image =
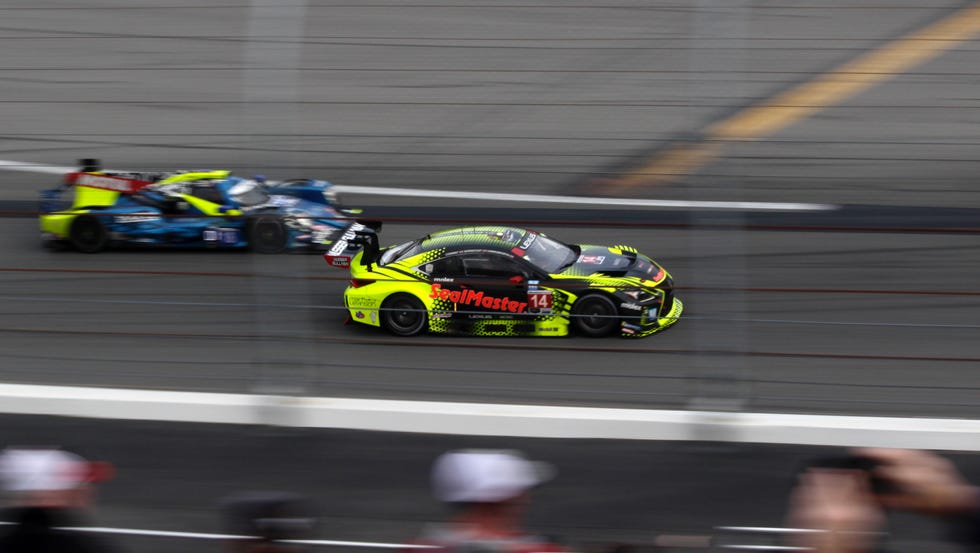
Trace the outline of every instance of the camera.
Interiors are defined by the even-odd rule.
[[[831,469],[861,471],[866,473],[871,491],[875,495],[883,495],[896,494],[901,492],[896,483],[877,474],[876,469],[884,464],[873,458],[857,455],[842,455],[840,456],[832,456],[820,457],[812,460],[805,465],[805,469]]]

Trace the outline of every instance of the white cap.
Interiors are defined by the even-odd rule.
[[[507,450],[460,450],[445,453],[437,459],[434,465],[432,475],[434,496],[440,500],[446,502],[486,503],[502,501],[513,498],[530,489],[551,479],[555,472],[552,466],[546,463],[530,461],[517,451]]]
[[[77,455],[58,449],[7,448],[0,454],[0,482],[8,492],[54,491],[73,489],[84,483],[105,479],[94,464]]]

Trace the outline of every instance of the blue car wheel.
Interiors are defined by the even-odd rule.
[[[268,215],[256,217],[248,222],[248,238],[251,249],[256,252],[266,254],[280,253],[286,249],[288,238],[288,231],[279,217]]]

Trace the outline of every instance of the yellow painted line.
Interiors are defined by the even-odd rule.
[[[949,49],[980,34],[980,4],[976,4],[904,37],[863,55],[811,81],[804,83],[761,104],[742,111],[727,119],[708,127],[707,137],[724,140],[752,140],[777,132],[831,105],[838,104],[882,82],[930,60]]]
[[[673,146],[656,157],[655,162],[617,177],[607,184],[617,186],[623,186],[646,185],[672,181],[679,177],[689,174],[694,170],[706,164],[711,160],[719,156],[722,152],[721,144],[713,143],[698,142]]]
[[[723,153],[724,142],[755,140],[777,132],[833,105],[839,104],[887,80],[907,71],[980,34],[980,3],[976,3],[859,57],[759,104],[752,106],[707,127],[703,142],[678,145],[619,176],[606,181],[606,185],[629,186],[662,183],[690,174]]]

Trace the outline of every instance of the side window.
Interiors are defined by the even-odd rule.
[[[468,257],[463,259],[463,264],[466,277],[483,278],[500,278],[505,279],[517,275],[528,276],[527,272],[519,265],[512,260],[502,256],[485,255]]]
[[[464,276],[463,266],[459,256],[449,256],[426,263],[420,266],[419,270],[428,274],[434,278],[458,278]]]

